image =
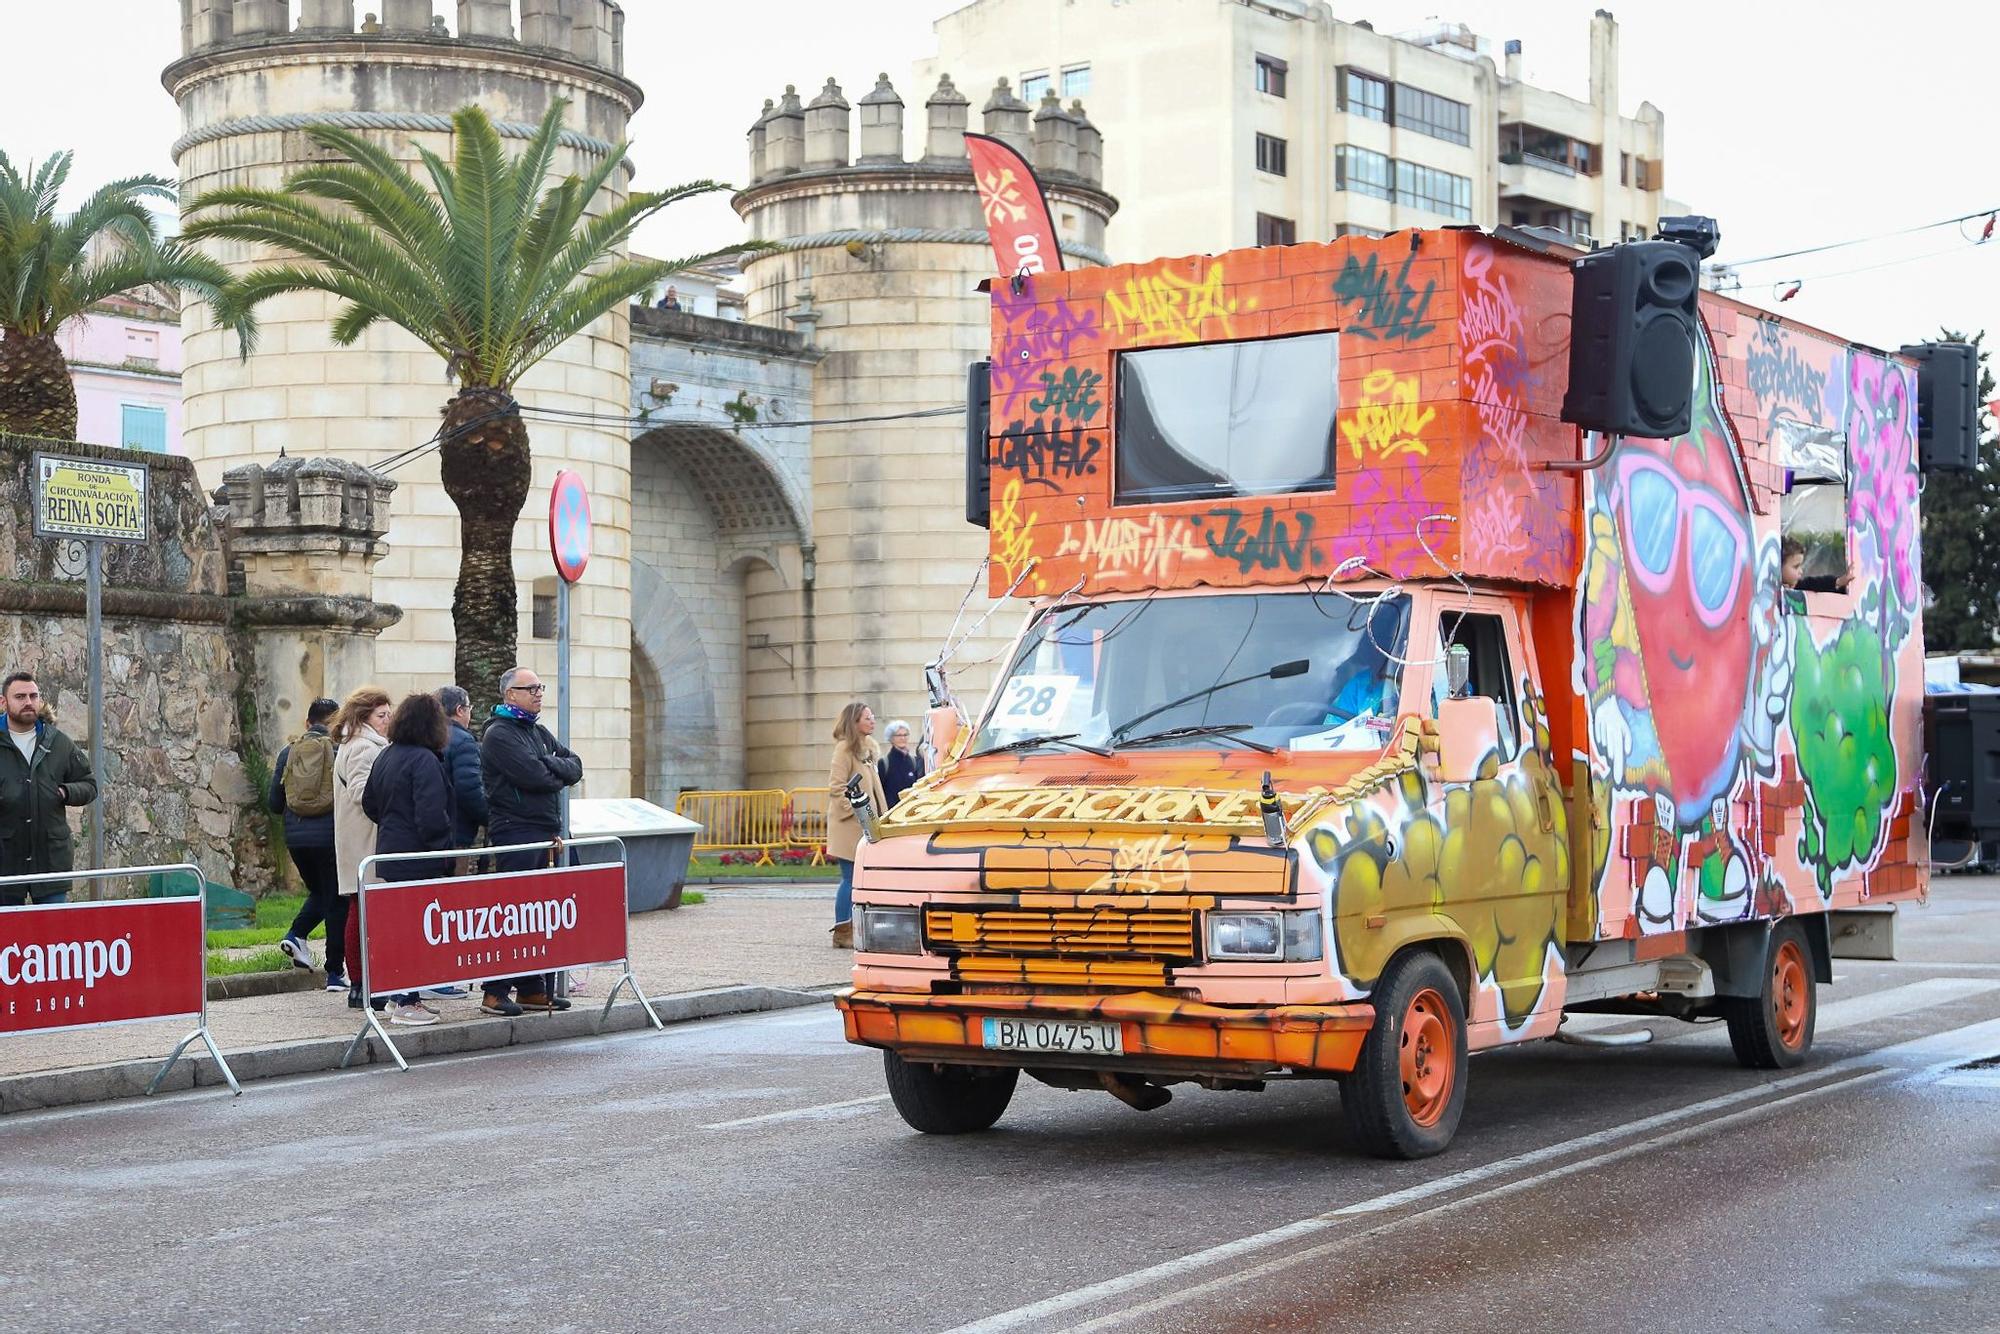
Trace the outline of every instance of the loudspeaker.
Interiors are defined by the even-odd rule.
[[[1940,828],[1962,838],[1983,842],[2000,836],[2000,693],[1958,694],[1927,694],[1924,698],[1928,786],[1935,796],[1934,816]]]
[[[1917,403],[1919,467],[1924,472],[1972,472],[1978,463],[1977,399],[1978,369],[1976,349],[1963,342],[1939,342],[1901,347],[1902,354],[1917,361],[1918,381]]]
[[[988,436],[990,428],[990,362],[982,360],[971,364],[967,371],[965,456],[966,462],[965,515],[968,523],[984,528],[990,524],[991,495]]]
[[[1562,420],[1599,432],[1657,438],[1675,437],[1690,430],[1695,361],[1701,350],[1697,312],[1699,257],[1694,248],[1672,241],[1632,241],[1594,252],[1573,262],[1572,318],[1568,381],[1561,412]]]

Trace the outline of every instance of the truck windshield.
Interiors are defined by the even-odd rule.
[[[975,752],[1005,746],[1022,749],[1065,748],[1065,741],[1107,748],[1175,742],[1188,747],[1226,748],[1220,733],[1295,751],[1379,749],[1387,742],[1397,710],[1410,607],[1405,595],[1356,599],[1330,592],[1139,598],[1051,608],[1033,623],[971,748]],[[1186,728],[1219,729],[1184,738],[1159,735]]]

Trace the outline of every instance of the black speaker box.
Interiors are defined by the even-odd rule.
[[[988,432],[990,428],[990,399],[991,387],[990,362],[981,360],[970,364],[967,374],[967,400],[965,450],[966,469],[965,512],[967,522],[983,528],[990,524],[991,496]]]
[[[2000,693],[1932,694],[1924,696],[1929,787],[1937,794],[1936,816],[1939,828],[1981,841],[2000,837]]]
[[[1916,360],[1918,373],[1917,415],[1920,470],[1927,472],[1971,472],[1978,463],[1977,397],[1978,369],[1976,349],[1963,342],[1941,342],[1902,347],[1902,353]]]
[[[1634,241],[1594,252],[1573,262],[1572,318],[1568,381],[1561,414],[1564,421],[1602,432],[1665,439],[1690,430],[1695,358],[1700,352],[1698,316],[1699,256],[1693,248],[1672,241]]]

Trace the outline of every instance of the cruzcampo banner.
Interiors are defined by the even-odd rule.
[[[191,897],[0,908],[0,1035],[160,1018],[198,1016],[203,1010],[205,943],[202,898]]]
[[[625,866],[621,862],[430,881],[374,883],[367,887],[363,929],[369,986],[377,994],[452,983],[469,983],[620,961],[626,956],[627,903]]]
[[[999,274],[1006,277],[1063,270],[1060,248],[1046,199],[1032,169],[1014,148],[991,136],[967,132],[965,139]]]

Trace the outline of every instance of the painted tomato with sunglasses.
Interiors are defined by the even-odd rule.
[[[1656,709],[1671,697],[1675,719],[1690,720],[1663,728],[1658,740],[1679,820],[1697,822],[1732,783],[1739,751],[1738,724],[1750,691],[1754,644],[1749,612],[1755,563],[1751,521],[1734,448],[1702,384],[1698,385],[1693,430],[1673,440],[1624,439],[1611,464],[1613,495],[1648,694]]]

